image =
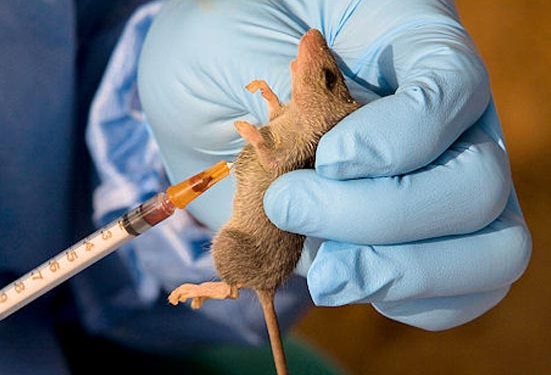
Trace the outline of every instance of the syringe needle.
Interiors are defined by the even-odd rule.
[[[188,204],[218,182],[229,175],[231,168],[229,163],[221,161],[211,167],[180,183],[169,187],[165,193],[159,193],[142,204],[45,262],[30,272],[21,277],[0,290],[0,321],[61,283],[112,252],[127,242],[161,222],[172,215],[176,208],[183,209]]]

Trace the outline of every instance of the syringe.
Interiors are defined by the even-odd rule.
[[[70,247],[66,249],[0,290],[0,321],[79,272],[112,252],[137,236],[143,233],[172,215],[176,208],[182,209],[212,186],[230,174],[231,164],[221,161],[211,167],[180,183],[169,187],[165,192],[159,193],[142,204]]]

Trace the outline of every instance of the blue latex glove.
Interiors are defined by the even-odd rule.
[[[141,98],[172,180],[179,180],[223,158],[231,159],[243,145],[232,124],[237,119],[260,124],[267,122],[266,106],[260,95],[252,95],[243,88],[251,79],[265,79],[284,102],[290,98],[289,62],[295,57],[297,43],[304,32],[312,26],[321,30],[337,56],[355,97],[368,97],[371,90],[381,96],[353,113],[322,138],[317,151],[316,169],[291,172],[275,182],[264,197],[267,216],[281,228],[309,235],[301,265],[306,270],[310,292],[316,304],[333,306],[351,303],[372,303],[383,315],[408,324],[432,330],[445,329],[473,320],[499,302],[526,268],[532,244],[515,195],[501,129],[491,97],[487,72],[471,41],[459,21],[452,2],[430,0],[400,1],[257,1],[205,2],[176,0],[168,2],[150,30],[141,58],[139,80]],[[193,215],[215,229],[230,217],[233,181],[227,180],[189,207]]]

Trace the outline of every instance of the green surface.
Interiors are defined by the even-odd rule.
[[[197,347],[186,355],[176,357],[144,352],[98,337],[88,335],[77,325],[66,324],[57,328],[72,374],[79,375],[108,372],[115,364],[125,369],[125,373],[138,375],[142,374],[181,375],[276,375],[270,344],[258,346],[216,345]],[[295,335],[289,335],[284,338],[283,343],[290,375],[347,375],[347,373],[321,351]]]
[[[200,349],[194,352],[188,359],[203,375],[216,375],[220,374],[233,375],[275,375],[276,373],[270,345],[257,346],[259,347],[239,346],[219,346]],[[283,343],[290,375],[318,375],[346,375],[344,371],[340,369],[331,361],[323,356],[315,349],[303,341],[295,337],[287,337]]]

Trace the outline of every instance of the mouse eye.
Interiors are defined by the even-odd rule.
[[[326,68],[324,68],[323,71],[326,88],[329,90],[331,90],[333,89],[335,85],[337,80],[337,76],[330,70]]]

